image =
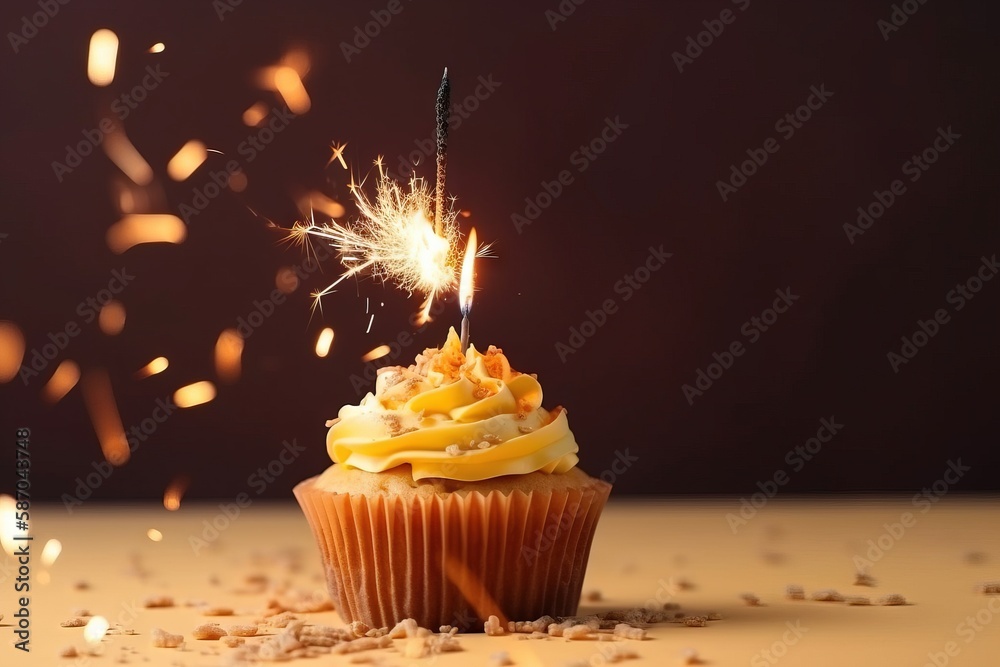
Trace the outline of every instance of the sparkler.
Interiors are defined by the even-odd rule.
[[[290,238],[306,247],[309,235],[324,239],[340,253],[345,270],[332,284],[313,293],[314,308],[343,281],[364,272],[383,282],[391,282],[408,293],[421,292],[425,297],[417,323],[429,322],[431,307],[435,298],[457,287],[459,233],[456,221],[458,212],[445,202],[445,182],[450,84],[445,68],[436,99],[437,140],[436,182],[433,189],[421,178],[413,176],[405,186],[386,175],[381,156],[375,162],[378,173],[374,199],[370,198],[352,176],[349,187],[361,216],[352,223],[342,224],[335,220],[317,225],[313,211],[308,222],[299,222],[292,226]],[[486,256],[489,247],[478,248],[473,233],[466,251],[474,256]],[[330,164],[338,160],[344,166],[343,151],[346,144],[333,144]],[[471,306],[471,298],[463,301],[463,315]]]
[[[436,99],[436,173],[435,202],[435,230],[439,237],[442,233],[442,222],[444,214],[444,197],[447,161],[448,122],[450,102],[450,84],[447,73],[447,68],[445,68]]]

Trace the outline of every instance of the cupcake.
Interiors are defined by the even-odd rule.
[[[386,367],[379,370],[375,389],[356,406],[344,406],[330,425],[326,447],[334,464],[323,473],[298,484],[294,490],[319,546],[330,595],[344,620],[381,628],[411,617],[427,629],[449,624],[465,631],[479,627],[492,614],[503,620],[533,620],[545,615],[575,615],[593,536],[611,487],[578,469],[577,446],[563,408],[542,409],[542,390],[535,376],[513,371],[502,351],[492,346],[483,354],[471,346],[464,355],[454,328],[443,347],[424,350],[410,367]]]

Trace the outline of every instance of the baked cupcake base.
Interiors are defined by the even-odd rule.
[[[345,621],[361,621],[372,627],[389,627],[406,618],[414,618],[421,626],[435,630],[442,625],[452,625],[463,631],[477,631],[490,614],[505,620],[533,620],[547,614],[555,616],[576,614],[594,530],[612,487],[575,468],[563,474],[535,473],[502,477],[480,482],[413,481],[407,465],[376,474],[334,465],[321,475],[302,482],[293,489],[318,542],[331,598]]]

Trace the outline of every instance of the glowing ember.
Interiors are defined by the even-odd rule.
[[[297,205],[302,215],[311,218],[314,212],[319,212],[331,218],[339,218],[344,216],[346,212],[344,206],[328,197],[322,193],[317,191],[312,191],[297,198]]]
[[[382,344],[362,356],[362,361],[366,362],[378,359],[389,354],[391,349],[389,345]]]
[[[25,339],[19,327],[11,321],[0,320],[0,383],[8,382],[17,376],[25,351]]]
[[[23,546],[25,541],[15,541],[14,537],[23,537],[27,535],[27,531],[17,529],[16,524],[16,502],[14,497],[0,493],[0,547],[9,555],[13,558],[19,546]]]
[[[154,359],[145,366],[138,370],[135,374],[136,379],[141,379],[163,372],[168,367],[169,363],[168,359],[162,356]]]
[[[244,340],[235,329],[226,329],[219,334],[215,348],[215,365],[216,373],[221,382],[234,383],[241,377],[241,358],[244,346]]]
[[[334,330],[328,326],[321,331],[316,343],[315,352],[318,357],[323,358],[327,357],[334,339]]]
[[[227,182],[230,189],[234,192],[241,192],[245,190],[248,183],[248,179],[245,172],[241,170],[231,173]]]
[[[175,391],[173,398],[174,403],[179,407],[184,408],[192,407],[212,401],[216,395],[216,390],[214,385],[208,381],[200,381],[182,387]]]
[[[162,242],[178,244],[184,241],[186,237],[186,227],[182,220],[176,216],[167,214],[129,214],[113,225],[106,231],[106,242],[110,249],[117,254],[121,254],[133,246],[144,243]]]
[[[151,541],[158,542],[162,541],[163,535],[160,531],[154,528],[147,529],[147,536]]]
[[[103,306],[100,311],[98,320],[101,331],[108,335],[116,335],[122,332],[125,325],[126,317],[125,306],[119,301],[113,300]]]
[[[153,170],[131,142],[122,129],[118,127],[107,135],[102,144],[102,148],[112,162],[137,185],[147,185],[151,183],[154,177]]]
[[[110,625],[106,618],[99,616],[94,616],[88,622],[83,631],[84,638],[87,643],[95,646],[100,644],[108,630]]]
[[[311,106],[311,101],[298,72],[290,66],[281,66],[274,72],[274,85],[278,92],[292,112],[298,115],[308,112]]]
[[[158,42],[151,46],[148,51],[150,53],[160,53],[165,50],[165,46],[163,42]]]
[[[169,160],[167,167],[167,173],[174,181],[184,181],[207,159],[207,149],[202,141],[190,140]]]
[[[114,80],[119,41],[115,33],[107,29],[101,29],[93,33],[90,41],[87,72],[89,80],[95,85],[101,87],[108,86]]]
[[[245,110],[241,118],[246,126],[258,126],[266,118],[268,111],[267,106],[261,102],[257,102]]]
[[[379,172],[375,201],[371,201],[353,180],[351,186],[361,217],[354,223],[343,225],[334,221],[323,225],[297,223],[291,231],[292,238],[305,242],[307,234],[325,239],[340,252],[342,262],[346,269],[335,282],[313,295],[317,300],[333,291],[344,280],[367,270],[376,280],[390,281],[408,292],[419,291],[431,298],[454,287],[456,275],[458,235],[454,209],[447,210],[442,221],[442,235],[437,235],[431,217],[434,200],[425,182],[414,177],[405,189],[386,175],[380,158],[376,162]]]
[[[190,484],[190,478],[186,476],[181,476],[176,478],[169,484],[164,493],[163,502],[164,507],[169,511],[177,511],[180,507],[182,498]]]
[[[278,290],[285,294],[289,294],[295,291],[299,285],[299,279],[294,270],[289,267],[282,267],[276,272],[275,283]]]
[[[51,566],[56,560],[61,553],[62,549],[62,543],[57,539],[49,539],[44,546],[41,555],[41,561],[44,566]]]
[[[83,375],[81,386],[85,403],[106,460],[114,466],[120,466],[127,462],[130,456],[130,452],[126,436],[117,407],[110,379],[105,369],[101,368],[93,371],[89,371]]]
[[[469,235],[464,260],[462,265],[459,292],[459,302],[463,313],[468,314],[472,307],[474,290],[474,261],[477,254],[477,236],[475,228],[472,228]]]
[[[80,370],[77,364],[70,360],[64,360],[58,366],[52,376],[45,385],[41,393],[43,400],[50,403],[55,403],[62,399],[78,382],[80,378]]]

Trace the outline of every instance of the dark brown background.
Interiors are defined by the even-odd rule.
[[[945,303],[945,294],[1000,249],[996,220],[996,15],[982,2],[927,2],[886,42],[875,23],[890,16],[891,2],[751,2],[745,13],[726,0],[670,3],[588,0],[553,31],[543,13],[558,3],[411,2],[348,64],[339,49],[383,2],[244,2],[220,21],[209,1],[176,3],[70,2],[18,53],[0,44],[4,97],[0,268],[0,318],[20,323],[32,349],[74,317],[76,304],[105,285],[112,269],[124,266],[138,277],[122,296],[129,316],[124,334],[110,339],[91,326],[59,357],[109,369],[126,426],[148,417],[156,399],[193,380],[211,379],[214,339],[273,289],[276,269],[301,260],[247,206],[286,226],[295,219],[292,191],[316,187],[347,203],[345,171],[326,165],[330,140],[347,141],[350,164],[364,172],[379,153],[393,166],[432,130],[434,94],[443,65],[450,67],[455,101],[472,94],[481,75],[502,84],[451,136],[449,188],[499,258],[480,262],[472,340],[503,347],[517,369],[539,373],[549,406],[567,405],[585,469],[598,475],[625,449],[640,460],[616,478],[616,493],[752,493],[778,470],[790,471],[789,492],[915,490],[940,478],[950,458],[972,467],[956,490],[997,490],[997,314],[1000,280],[988,284],[896,375],[885,356]],[[101,499],[156,498],[178,473],[192,476],[189,497],[233,497],[293,437],[308,449],[264,493],[286,499],[293,484],[327,466],[323,421],[357,397],[350,382],[364,352],[397,336],[420,301],[367,281],[327,298],[324,317],[310,320],[308,292],[338,271],[331,262],[246,341],[243,379],[211,403],[174,414],[93,496]],[[313,63],[305,82],[314,104],[246,168],[250,186],[240,195],[224,194],[193,220],[183,246],[139,246],[116,258],[104,244],[104,232],[118,217],[108,186],[118,169],[98,153],[58,184],[50,166],[97,121],[101,100],[140,82],[145,66],[160,63],[169,76],[124,123],[164,187],[164,210],[175,210],[225,162],[215,155],[188,182],[165,179],[164,163],[190,137],[230,154],[250,132],[239,116],[253,101],[279,102],[251,82],[254,69],[276,62],[293,44],[306,47]],[[14,427],[33,428],[35,497],[58,499],[101,455],[78,388],[53,407],[38,400],[45,377],[0,386],[0,488],[12,489]],[[902,163],[931,143],[939,127],[952,126],[962,137],[870,230],[850,245],[841,226],[898,177]],[[776,119],[796,108],[821,83],[834,95],[728,202],[722,203],[714,183],[772,135]],[[691,407],[680,390],[721,351],[787,286],[801,299]],[[521,235],[510,219],[570,162],[570,154],[618,115],[629,128]],[[113,28],[121,39],[118,74],[109,89],[97,90],[84,76],[88,39],[99,26]],[[608,297],[621,307],[584,347],[562,364],[554,346]],[[725,8],[735,8],[736,20],[680,74],[670,57]],[[674,256],[633,299],[623,303],[614,284],[660,244]],[[845,427],[803,470],[794,473],[783,458],[832,416]],[[401,358],[440,343],[459,313],[453,302]],[[4,2],[0,30],[17,30],[35,2]],[[169,371],[141,383],[129,378],[135,369],[159,354],[171,359]],[[338,332],[332,355],[318,360],[311,347],[325,324]],[[364,297],[379,306],[370,335]],[[145,53],[158,40],[168,47],[161,55]]]

